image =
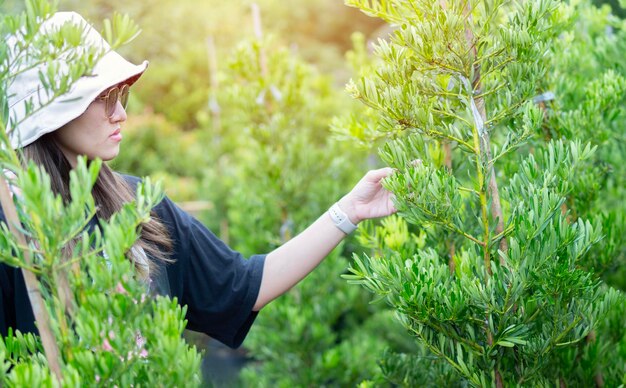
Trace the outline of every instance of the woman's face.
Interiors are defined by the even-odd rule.
[[[105,161],[111,160],[118,155],[122,138],[121,125],[127,118],[125,110],[119,100],[115,102],[115,108],[111,117],[107,118],[105,110],[105,101],[96,98],[90,105],[86,111],[80,116],[59,129],[53,132],[53,136],[58,145],[72,166],[76,165],[78,155],[84,155],[91,160],[99,158]]]

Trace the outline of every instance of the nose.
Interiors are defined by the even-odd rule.
[[[127,117],[126,111],[120,101],[118,100],[116,103],[114,112],[110,119],[110,121],[114,123],[118,122],[122,122],[126,121]]]

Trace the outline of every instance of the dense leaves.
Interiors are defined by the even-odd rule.
[[[380,159],[398,172],[385,183],[396,195],[399,216],[361,226],[356,240],[349,240],[299,286],[263,310],[246,343],[252,360],[241,377],[248,385],[283,386],[298,385],[425,386],[550,385],[618,385],[625,382],[626,342],[623,295],[610,286],[625,289],[626,175],[623,102],[626,75],[624,21],[608,8],[597,8],[588,2],[530,1],[346,1],[366,14],[329,0],[284,6],[279,0],[260,0],[266,37],[238,42],[254,33],[248,2],[190,2],[64,1],[60,7],[77,10],[97,23],[117,10],[129,13],[143,26],[143,34],[122,52],[135,61],[150,59],[150,69],[133,91],[122,154],[114,166],[125,172],[163,179],[168,194],[178,200],[205,200],[201,219],[231,245],[247,254],[269,251],[311,223],[369,167],[378,163],[368,152],[378,146]],[[69,321],[81,336],[66,339],[75,364],[67,363],[68,385],[84,382],[174,384],[197,382],[198,354],[180,339],[182,312],[172,300],[143,298],[145,289],[121,254],[133,242],[136,224],[160,194],[149,189],[102,233],[90,236],[79,233],[93,210],[87,191],[93,170],[74,180],[77,201],[65,207],[45,190],[45,175],[32,168],[20,179],[26,187],[25,229],[33,228],[49,256],[36,255],[40,267],[53,262],[67,236],[80,236],[74,254],[87,256],[83,270],[96,279],[93,283],[71,273],[68,279],[76,290],[77,315]],[[3,341],[1,375],[7,385],[53,385],[38,338],[14,333]],[[72,72],[42,74],[53,98],[92,65],[94,57],[72,57]],[[3,261],[17,266],[24,259],[6,227],[0,240]],[[25,16],[3,19],[2,33],[25,27],[33,35],[37,25]],[[55,51],[63,41],[80,44],[80,36],[68,28],[51,37]],[[136,35],[126,22],[121,19],[111,25],[111,38]],[[364,103],[355,107],[336,87],[353,74],[347,93]],[[30,15],[51,12],[46,2],[28,2]],[[354,35],[347,67],[341,57],[353,29],[367,33]],[[494,211],[490,177],[497,181],[501,212]],[[351,273],[344,277],[365,287],[352,287],[338,278],[350,262]],[[366,290],[388,303],[371,305]],[[112,260],[106,269],[99,253],[106,249]],[[381,35],[371,58],[369,38]],[[42,219],[64,226],[60,230],[42,225]],[[135,340],[136,328],[142,328],[143,348]],[[217,51],[208,48],[208,38],[213,37]],[[357,251],[353,263],[343,257]],[[331,135],[350,141],[337,144]],[[418,340],[407,342],[406,332]],[[217,69],[206,66],[216,59]]]
[[[379,243],[372,255],[358,255],[347,278],[384,298],[398,313],[399,320],[436,359],[443,360],[465,381],[473,386],[521,384],[544,385],[551,381],[587,385],[600,379],[615,385],[624,377],[623,359],[605,370],[594,348],[622,341],[624,328],[601,339],[595,331],[617,313],[616,306],[624,301],[623,294],[602,284],[591,269],[599,264],[618,263],[621,255],[614,247],[608,256],[593,257],[590,252],[615,232],[604,232],[591,214],[576,210],[605,204],[606,197],[617,194],[599,173],[597,159],[605,142],[619,140],[622,132],[609,129],[622,114],[617,106],[623,81],[613,70],[591,80],[573,69],[560,72],[569,57],[566,47],[584,44],[566,37],[594,11],[588,4],[569,5],[550,0],[504,2],[500,1],[468,2],[461,5],[453,2],[349,1],[350,5],[400,26],[387,42],[380,41],[375,51],[382,65],[349,85],[349,92],[376,113],[379,130],[371,132],[370,140],[389,139],[380,149],[381,158],[398,170],[385,184],[395,195],[399,215],[412,225],[429,229],[425,247],[408,250]],[[612,207],[601,207],[611,219],[623,217],[623,203],[612,217]],[[385,372],[403,371],[391,354]],[[433,366],[442,380],[450,372]],[[620,230],[620,223],[602,223],[610,229]],[[599,128],[594,136],[580,126]],[[581,102],[573,106],[564,95]],[[583,367],[577,361],[588,356]],[[615,239],[606,245],[619,246]]]
[[[163,385],[199,385],[200,355],[180,337],[184,328],[185,308],[181,308],[174,299],[150,296],[150,286],[139,274],[126,256],[137,240],[141,224],[149,219],[151,210],[162,198],[161,188],[147,180],[138,186],[136,200],[127,204],[108,220],[99,220],[99,226],[91,231],[86,227],[97,212],[91,191],[102,165],[100,160],[90,161],[80,157],[77,167],[70,173],[70,188],[71,200],[67,202],[50,191],[50,179],[43,169],[32,162],[23,167],[8,141],[5,128],[18,126],[19,122],[3,113],[1,122],[2,150],[0,157],[5,179],[11,178],[10,184],[20,223],[19,232],[26,236],[27,246],[3,222],[0,240],[0,259],[4,263],[19,267],[37,276],[29,295],[42,294],[44,306],[35,306],[41,337],[10,332],[0,343],[0,386],[79,386],[87,384],[131,386],[135,384]],[[88,73],[100,54],[79,49],[83,38],[80,27],[67,24],[58,30],[43,34],[39,33],[39,25],[55,10],[44,0],[26,1],[26,12],[2,19],[0,31],[18,36],[19,43],[11,47],[10,55],[5,41],[0,42],[0,85],[3,98],[7,95],[6,85],[13,81],[20,68],[15,68],[15,58],[22,58],[26,66],[42,61],[50,63],[49,71],[40,75],[47,94],[46,101],[25,101],[27,114],[31,114],[65,93],[76,79]],[[117,16],[107,26],[106,35],[118,46],[136,35],[138,29],[127,17]],[[55,357],[46,346],[46,341],[51,341],[57,350]],[[172,371],[169,367],[173,359],[180,361],[180,366]],[[56,66],[61,58],[71,61],[69,66]],[[50,328],[49,333],[42,330],[44,320]],[[4,202],[4,214],[10,214]]]

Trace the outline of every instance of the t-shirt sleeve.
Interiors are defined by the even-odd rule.
[[[9,293],[5,289],[5,285],[8,285],[8,277],[6,273],[4,264],[0,264],[0,336],[6,336],[9,325],[7,313],[6,308],[8,308],[9,302],[9,298],[5,294]]]
[[[255,255],[246,260],[241,254],[232,250],[201,223],[176,205],[167,197],[154,209],[168,230],[173,243],[172,263],[165,266],[170,286],[171,295],[177,297],[180,304],[187,306],[188,329],[202,332],[233,348],[240,346],[248,332],[258,313],[251,310],[258,296],[262,277],[265,255]]]
[[[23,333],[38,333],[35,325],[35,321],[23,278],[21,269],[10,266],[4,263],[0,263],[0,336],[6,336],[9,328],[13,328],[13,332],[19,331]],[[0,207],[0,223],[6,223],[3,211]]]

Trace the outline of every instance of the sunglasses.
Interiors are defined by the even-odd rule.
[[[106,118],[110,119],[114,113],[118,99],[125,110],[127,106],[129,94],[129,87],[126,83],[120,87],[116,86],[112,88],[104,94],[96,98],[96,100],[100,100],[105,102],[105,112]]]

